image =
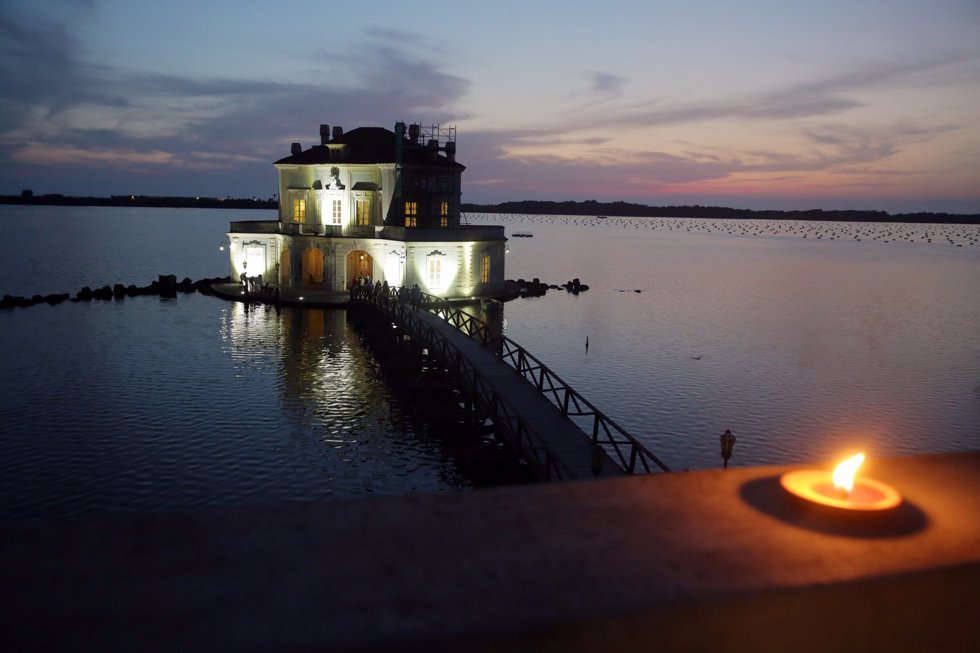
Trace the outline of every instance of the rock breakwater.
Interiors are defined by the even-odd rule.
[[[45,295],[36,294],[29,297],[24,296],[4,295],[0,302],[0,309],[24,308],[40,304],[56,305],[66,301],[77,302],[119,300],[129,297],[148,295],[155,295],[166,298],[176,297],[178,293],[187,294],[197,292],[208,295],[213,294],[212,284],[230,282],[230,277],[206,278],[194,281],[186,277],[178,283],[176,275],[159,275],[158,279],[145,286],[117,283],[96,288],[85,286],[78,290],[73,296],[69,293],[57,293]]]

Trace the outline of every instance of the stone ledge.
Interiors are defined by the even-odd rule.
[[[867,474],[899,488],[908,504],[886,521],[841,521],[791,502],[773,481],[790,467],[765,467],[655,475],[603,481],[514,487],[460,494],[370,498],[335,502],[248,507],[106,519],[0,524],[0,576],[7,606],[0,612],[0,638],[5,650],[369,650],[725,650],[966,650],[980,647],[980,631],[974,615],[980,584],[980,452],[871,460]]]

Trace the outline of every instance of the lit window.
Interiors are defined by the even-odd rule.
[[[480,282],[486,284],[484,283],[489,283],[490,277],[490,255],[487,253],[483,253],[481,258],[480,277]]]
[[[336,225],[342,225],[342,203],[340,199],[333,199],[331,203],[331,224]]]
[[[303,222],[306,217],[306,200],[299,198],[293,198],[293,222]]]
[[[441,284],[441,263],[442,261],[441,257],[435,256],[429,257],[427,262],[428,284],[428,288],[438,288]]]
[[[366,199],[358,199],[355,206],[356,214],[356,225],[370,225],[370,200]]]
[[[440,209],[440,223],[441,227],[447,227],[449,219],[449,201],[442,201]]]
[[[405,209],[405,227],[417,227],[417,201],[405,201],[404,207]]]

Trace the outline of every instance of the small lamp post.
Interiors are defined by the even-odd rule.
[[[734,446],[736,441],[736,438],[729,429],[727,429],[720,437],[721,453],[724,463],[724,468],[727,469],[727,464],[732,455]]]

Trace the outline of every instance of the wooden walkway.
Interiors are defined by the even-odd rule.
[[[453,374],[460,388],[474,404],[479,413],[493,422],[496,431],[532,468],[541,480],[568,480],[615,477],[631,473],[668,469],[655,456],[564,384],[559,389],[551,382],[558,378],[542,365],[526,366],[528,359],[538,362],[521,349],[515,357],[513,343],[505,338],[492,339],[471,337],[483,324],[470,315],[450,307],[446,301],[431,297],[418,309],[399,301],[393,288],[389,296],[359,298],[358,302],[372,306],[388,317],[421,348]],[[596,416],[590,437],[567,415]],[[460,321],[470,324],[470,328],[461,330]]]

